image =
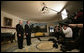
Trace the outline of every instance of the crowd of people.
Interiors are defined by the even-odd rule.
[[[73,43],[68,42],[71,41],[71,42],[77,42],[75,43],[74,43],[74,45],[72,45],[73,48],[74,46],[75,44],[77,45],[79,46],[77,47],[81,50],[79,51],[82,51],[83,41],[83,9],[81,9],[81,10],[75,13],[73,17],[71,17],[72,19],[71,18],[69,23],[69,21],[67,21],[63,23],[58,23],[60,24],[55,26],[55,31],[54,29],[55,33],[54,36],[58,39],[56,40],[60,40],[60,35],[62,37],[61,40],[63,37],[62,43],[65,47],[66,45],[70,46],[67,48],[65,49],[68,49],[69,48],[69,51],[71,46],[69,44],[71,44]],[[67,42],[69,43],[66,43]],[[64,50],[64,47],[63,48]],[[72,48],[71,48],[71,49],[72,49]]]

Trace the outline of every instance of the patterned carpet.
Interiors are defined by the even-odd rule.
[[[43,41],[38,40],[38,38],[32,38],[31,40],[32,44],[29,46],[26,45],[26,40],[24,38],[24,46],[23,44],[24,48],[22,49],[18,49],[17,44],[17,42],[6,44],[1,45],[1,52],[62,52],[60,49],[61,44],[58,45],[58,48],[53,48],[53,42],[49,41],[46,41],[51,38],[57,39],[54,37],[41,37],[40,39]],[[75,49],[71,51],[66,51],[69,52],[79,52],[79,50]]]
[[[37,43],[37,48],[40,50],[49,50],[53,49],[53,44],[55,44],[51,41],[45,41],[43,42],[42,42],[38,44]]]

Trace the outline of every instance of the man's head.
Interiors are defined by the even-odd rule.
[[[56,25],[55,28],[58,28],[59,26],[60,25]]]
[[[63,29],[66,30],[68,26],[68,23],[66,22],[64,23],[63,24]]]
[[[22,19],[21,21],[20,19],[19,24],[23,24]]]
[[[77,13],[74,18],[76,20],[82,16],[83,16],[83,8],[81,8]]]
[[[63,25],[63,29],[66,30],[68,26],[67,25]]]
[[[30,21],[27,21],[27,24],[30,24]]]

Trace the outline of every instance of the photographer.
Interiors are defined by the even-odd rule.
[[[59,40],[63,38],[64,38],[64,34],[62,30],[62,26],[61,25],[57,26],[59,25],[56,25],[54,30],[55,32],[55,38],[56,36],[58,41]]]
[[[55,34],[55,38],[56,36],[58,41],[59,38],[59,35],[60,29],[58,25],[56,25],[54,30]]]

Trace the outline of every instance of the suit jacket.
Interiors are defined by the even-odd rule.
[[[16,27],[17,34],[24,34],[24,30],[22,26],[19,24],[17,24]]]
[[[31,26],[29,27],[26,23],[25,28],[25,33],[31,33]]]

